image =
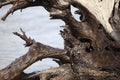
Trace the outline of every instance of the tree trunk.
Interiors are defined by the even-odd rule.
[[[14,61],[4,69],[0,70],[0,80],[119,80],[120,78],[120,25],[120,0],[110,0],[112,1],[106,0],[57,0],[7,0],[4,2],[0,3],[0,7],[10,4],[13,4],[13,6],[2,18],[2,20],[5,20],[9,14],[10,14],[17,10],[22,9],[29,7],[36,6],[43,6],[50,14],[50,18],[53,19],[60,19],[64,21],[65,23],[64,29],[60,32],[64,40],[64,50],[60,49],[49,47],[51,46],[43,45],[43,44],[32,39],[27,37],[25,33],[21,28],[21,30],[23,34],[20,34],[16,32],[14,34],[18,36],[26,42],[25,47],[29,47],[29,51],[24,55]],[[54,68],[35,73],[31,73],[29,74],[23,73],[24,68],[25,69],[35,62],[45,58],[55,58],[55,61],[61,66]],[[79,14],[80,16],[80,20],[82,21],[77,21],[73,16],[71,12],[71,6],[75,6],[78,10],[75,11],[75,14]]]

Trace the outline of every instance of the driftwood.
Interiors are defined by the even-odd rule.
[[[37,42],[33,39],[27,37],[24,31],[21,29],[22,34],[20,34],[16,32],[14,34],[18,36],[26,42],[25,47],[29,47],[29,51],[24,55],[14,61],[4,69],[0,70],[0,80],[120,80],[120,35],[120,0],[111,0],[113,1],[105,0],[89,0],[91,1],[85,0],[5,0],[5,2],[0,3],[0,7],[10,4],[13,4],[13,7],[0,19],[4,20],[8,17],[7,16],[17,10],[27,8],[27,7],[42,6],[50,13],[50,19],[60,19],[64,21],[65,23],[64,29],[60,32],[64,40],[64,50],[50,47],[39,42]],[[54,62],[56,62],[61,66],[54,68],[53,68],[39,72],[27,74],[22,72],[25,69],[35,62],[44,59],[45,58],[55,58]],[[79,10],[75,11],[75,14],[79,14],[80,16],[81,21],[77,21],[73,16],[71,12],[71,6],[74,6]]]

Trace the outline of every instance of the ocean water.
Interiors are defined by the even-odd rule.
[[[60,27],[64,25],[64,22],[60,20],[50,20],[49,14],[44,8],[40,7],[30,7],[32,8],[27,8],[22,11],[22,14],[19,10],[14,13],[13,15],[9,15],[6,21],[4,21],[0,20],[0,69],[2,69],[8,65],[17,58],[25,54],[28,50],[28,48],[23,47],[24,41],[22,40],[18,37],[12,34],[14,33],[11,32],[20,32],[19,28],[21,28],[26,32],[27,36],[31,36],[30,37],[35,39],[35,40],[44,44],[49,45],[53,47],[61,48],[62,50],[63,46],[63,40],[60,35],[59,33]],[[50,59],[48,58],[49,59],[44,59],[41,61],[39,61],[30,66],[29,68],[25,70],[25,72],[29,72],[41,70],[50,68],[51,67],[57,67],[58,65]],[[0,9],[0,18],[2,17],[11,6],[11,5],[7,6],[6,6]]]

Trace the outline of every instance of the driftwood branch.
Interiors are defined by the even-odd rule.
[[[22,8],[23,9],[27,7],[35,6],[39,6],[37,5],[40,4],[38,1],[34,2],[33,0],[7,0],[4,2],[0,3],[0,7],[10,4],[12,4],[13,5],[1,19],[4,21],[5,21],[5,20],[8,16],[8,15],[12,13],[12,14],[17,10],[21,9],[22,12]]]
[[[120,0],[111,0],[113,1],[105,0],[90,0],[92,1],[84,0],[34,0],[36,1],[30,0],[7,0],[7,1],[0,4],[0,8],[1,7],[8,4],[13,4],[13,6],[2,19],[5,20],[8,15],[16,10],[34,6],[43,6],[50,14],[50,19],[60,19],[64,21],[65,23],[64,29],[60,31],[62,36],[64,40],[64,50],[51,47],[35,41],[30,38],[28,38],[23,30],[21,29],[22,34],[20,34],[16,32],[14,34],[18,36],[26,42],[25,46],[29,46],[30,47],[28,52],[24,55],[16,60],[8,66],[0,71],[0,76],[1,80],[17,80],[22,76],[22,80],[45,80],[49,79],[54,80],[91,80],[89,79],[96,80],[119,80],[120,78],[120,73],[119,75],[120,67],[120,59],[119,61],[120,55],[120,45],[119,41],[120,39],[119,35],[120,25],[119,19],[120,21]],[[23,74],[23,70],[35,62],[44,58],[49,58],[55,58],[54,62],[55,60],[59,65],[60,63],[60,67],[47,70],[43,71],[33,74]],[[77,21],[73,16],[71,12],[71,5],[77,8],[79,10],[75,11],[75,14],[79,14],[81,16],[80,19],[83,21]],[[60,73],[65,73],[65,75],[64,75]],[[86,19],[81,19],[83,17]],[[67,72],[65,71],[63,70],[67,70]],[[58,60],[55,59],[60,59]]]
[[[48,80],[50,79],[55,80],[70,80],[74,79],[73,74],[73,72],[70,65],[68,64],[66,64],[59,67],[55,68],[50,68],[50,69],[39,72],[32,74],[30,74],[22,78],[22,80],[28,80],[34,78],[32,77],[37,78],[39,79],[38,80]],[[38,79],[35,79],[36,80],[37,80]]]
[[[49,46],[44,45],[40,43],[34,41],[34,43],[31,44],[31,41],[32,41],[34,40],[29,40],[31,39],[29,37],[28,39],[23,31],[22,30],[23,34],[24,35],[18,34],[20,33],[15,33],[15,35],[16,35],[23,39],[27,44],[28,46],[29,42],[31,45],[29,45],[30,47],[28,52],[24,55],[14,61],[8,66],[4,69],[2,70],[0,70],[0,76],[1,80],[10,80],[14,79],[20,75],[23,71],[25,69],[29,66],[35,62],[39,60],[42,60],[44,58],[55,58],[60,59],[60,61],[65,63],[69,63],[70,61],[69,57],[66,55],[66,51],[61,49],[53,48]]]

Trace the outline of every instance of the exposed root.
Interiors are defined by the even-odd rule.
[[[37,6],[37,3],[38,5],[40,1],[35,3],[34,2],[33,0],[7,0],[4,2],[0,3],[0,7],[10,4],[12,4],[13,5],[1,19],[4,21],[5,21],[8,16],[8,15],[12,13],[12,15],[14,11],[21,9],[21,10],[27,7],[34,6],[32,5]]]
[[[4,69],[0,70],[0,80],[17,80],[21,78],[22,76],[22,80],[106,80],[108,77],[108,80],[120,80],[119,78],[115,78],[120,76],[116,73],[119,73],[120,69],[120,56],[119,51],[120,53],[119,46],[118,42],[117,42],[112,39],[111,40],[112,36],[109,33],[113,30],[111,26],[117,30],[118,31],[120,24],[119,22],[120,18],[119,12],[120,2],[116,3],[114,7],[115,9],[114,16],[111,17],[112,20],[110,25],[107,20],[110,17],[104,12],[107,7],[111,10],[113,6],[110,6],[102,5],[102,2],[108,3],[110,2],[106,0],[104,1],[96,1],[95,5],[91,6],[90,5],[96,0],[93,0],[86,5],[87,0],[7,0],[4,2],[0,3],[0,7],[10,4],[13,4],[13,7],[3,16],[2,20],[6,19],[8,15],[19,9],[22,9],[27,7],[36,6],[43,6],[50,14],[51,19],[60,19],[64,21],[65,25],[63,31],[60,31],[64,41],[65,48],[63,49],[54,48],[43,44],[32,39],[27,37],[24,31],[21,29],[22,34],[15,32],[13,33],[16,35],[26,42],[25,47],[29,46],[30,47],[28,52],[24,55],[14,61]],[[24,74],[23,71],[25,69],[36,61],[44,59],[45,58],[55,58],[54,61],[61,65],[57,68],[52,68],[48,70],[46,70],[33,74]],[[82,22],[77,21],[73,16],[71,12],[71,5],[79,9],[84,9],[81,11],[85,12],[86,19]],[[109,39],[107,36],[111,36]],[[98,8],[96,5],[99,5]],[[98,12],[101,11],[100,13]]]
[[[26,41],[26,46],[30,46],[29,51],[27,52],[28,53],[20,57],[14,61],[9,65],[5,68],[1,70],[0,71],[0,79],[3,80],[12,80],[17,78],[23,71],[23,70],[35,62],[42,59],[47,58],[54,58],[58,59],[62,62],[67,63],[71,62],[70,61],[69,57],[66,55],[66,51],[61,49],[55,48],[49,47],[51,46],[44,45],[40,43],[36,42],[33,40],[32,40],[26,36],[24,31],[22,31],[22,28],[21,30],[23,34],[23,35],[20,34],[16,32],[17,33],[13,33],[18,36],[25,41]]]
[[[72,70],[69,64],[64,64],[66,65],[62,65],[59,67],[55,68],[51,68],[47,70],[44,70],[40,72],[33,74],[28,75],[22,78],[22,80],[27,80],[32,78],[39,77],[40,80],[51,80],[49,79],[54,80],[73,80],[73,75],[72,77],[73,73]]]

